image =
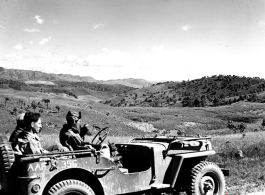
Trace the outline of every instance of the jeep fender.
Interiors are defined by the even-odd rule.
[[[48,191],[54,184],[63,180],[72,179],[79,180],[85,183],[92,188],[96,195],[104,195],[104,191],[101,183],[91,172],[85,169],[81,168],[70,168],[72,169],[67,169],[59,172],[50,179],[45,187],[43,191],[43,195],[46,195]]]
[[[201,160],[199,159],[203,159],[209,156],[210,155],[214,155],[215,153],[216,152],[212,150],[210,151],[206,151],[193,153],[175,154],[168,155],[167,159],[169,157],[171,157],[172,158],[167,170],[166,170],[164,179],[163,183],[171,184],[170,185],[173,189],[176,186],[178,177],[179,177],[180,173],[185,165],[186,164],[182,162],[185,160],[189,160],[195,163],[196,162]]]

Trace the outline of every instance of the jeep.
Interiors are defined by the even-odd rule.
[[[53,152],[44,154],[20,155],[15,155],[10,144],[5,136],[1,134],[0,139],[0,166],[1,170],[0,179],[3,194],[30,195],[64,195],[69,194],[86,195],[143,194],[147,195],[160,194],[175,194],[184,193],[194,195],[224,195],[225,191],[225,176],[229,176],[229,170],[221,169],[215,164],[206,160],[208,156],[215,154],[210,141],[210,137],[165,136],[145,137],[135,138],[127,143],[122,143],[114,144],[115,148],[111,153],[112,155],[110,159],[101,156],[99,151],[91,150],[85,150],[65,152]],[[107,134],[102,131],[100,131],[93,140],[100,144],[105,140]]]

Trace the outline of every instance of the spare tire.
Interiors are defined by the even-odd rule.
[[[3,192],[8,193],[8,194],[13,192],[15,188],[14,187],[14,180],[11,172],[11,168],[13,164],[15,161],[15,157],[11,144],[8,140],[5,135],[0,135],[0,184],[3,191]]]

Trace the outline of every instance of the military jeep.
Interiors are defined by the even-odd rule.
[[[66,152],[55,152],[39,155],[15,155],[6,137],[2,135],[0,138],[0,163],[1,171],[0,180],[2,188],[2,193],[6,194],[27,195],[60,195],[72,194],[85,195],[142,194],[176,194],[183,193],[195,195],[223,195],[225,192],[225,176],[229,175],[228,171],[220,168],[214,163],[206,161],[207,156],[215,154],[210,141],[210,137],[167,137],[161,136],[136,138],[127,143],[123,143],[115,144],[116,152],[110,159],[101,156],[99,151],[91,150],[85,150]],[[99,143],[106,138],[106,133],[104,137],[98,136]]]

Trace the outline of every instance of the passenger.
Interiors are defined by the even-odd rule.
[[[84,132],[88,132],[87,126],[88,125],[85,125],[81,128],[80,128],[81,120],[81,112],[78,113],[69,111],[66,116],[66,119],[67,123],[63,125],[59,135],[59,139],[61,144],[66,147],[70,150],[72,151],[77,150],[81,150],[90,149],[95,150],[94,146],[95,147],[99,147],[96,145],[94,145],[89,142],[85,141],[84,140],[81,136],[80,133],[80,129],[84,130],[82,130],[82,134],[84,137]],[[100,149],[101,155],[107,158],[110,158],[110,152],[109,147],[105,144],[101,144],[98,149]]]
[[[11,142],[12,147],[14,150],[14,145],[17,137],[19,133],[21,133],[25,127],[24,122],[23,123],[25,113],[22,113],[18,115],[16,119],[17,121],[17,125],[15,129],[10,136],[9,141],[10,142]]]
[[[16,154],[37,154],[48,153],[49,151],[42,148],[40,141],[39,134],[41,131],[42,127],[40,113],[27,112],[24,114],[24,118],[23,122],[25,127],[17,136],[14,143],[14,150]],[[70,150],[66,149],[68,148],[57,146],[58,151],[65,152]]]
[[[24,122],[25,128],[17,137],[14,145],[14,149],[17,154],[35,154],[48,153],[48,151],[42,148],[38,134],[41,132],[42,127],[40,115],[39,113],[27,112],[26,112],[24,116]]]

